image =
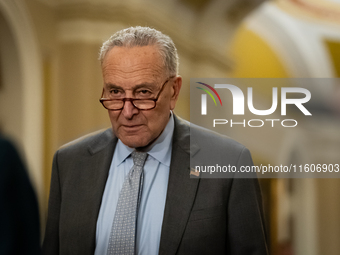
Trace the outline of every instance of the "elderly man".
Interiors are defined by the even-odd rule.
[[[234,178],[218,179],[190,178],[190,160],[212,152],[212,148],[202,145],[208,140],[215,145],[214,157],[220,165],[251,165],[252,161],[248,150],[242,145],[226,137],[221,136],[192,125],[176,116],[173,112],[183,82],[178,73],[178,58],[175,46],[169,37],[156,30],[145,27],[132,27],[115,33],[102,47],[100,57],[104,84],[101,102],[107,110],[112,124],[112,128],[84,137],[61,148],[55,155],[53,165],[48,217],[43,250],[45,255],[64,254],[142,254],[146,255],[161,254],[234,254],[240,255],[259,254],[267,254],[263,223],[260,190],[256,179],[238,179]],[[190,141],[190,130],[200,137],[200,141]]]

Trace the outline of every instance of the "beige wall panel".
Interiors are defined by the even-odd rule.
[[[97,59],[98,55],[99,45],[95,45],[78,43],[67,43],[60,46],[60,56],[59,67],[60,73],[59,86],[58,113],[59,125],[58,123],[59,141],[60,145],[96,129],[105,127],[109,124],[106,110],[100,105],[99,100],[102,89],[102,83],[100,65]]]
[[[339,198],[340,190],[340,179],[318,179],[316,183],[317,183],[317,196],[319,212],[318,218],[319,240],[319,250],[318,254],[336,255],[339,254],[340,248],[339,235],[340,237],[340,220],[339,222],[340,208]]]
[[[182,78],[182,85],[178,101],[176,105],[175,112],[177,114],[181,117],[187,120],[190,120],[190,81],[192,69],[192,62],[185,53],[178,50],[179,58],[179,74]]]
[[[46,55],[50,55],[53,51],[55,52],[57,44],[56,35],[57,14],[56,10],[36,0],[27,0],[25,1],[30,12],[35,31],[38,41],[43,57]]]
[[[18,56],[17,48],[13,36],[7,23],[0,12],[0,90],[0,131],[9,136],[17,142],[22,148],[23,134],[23,118],[22,114],[23,102],[22,91],[23,91],[21,79],[21,73]]]

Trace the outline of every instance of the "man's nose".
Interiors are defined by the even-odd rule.
[[[125,101],[124,104],[122,111],[123,116],[128,119],[131,119],[133,116],[134,115],[138,114],[139,110],[133,105],[132,101]]]

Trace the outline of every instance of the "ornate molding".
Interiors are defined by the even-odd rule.
[[[94,43],[101,43],[117,30],[128,26],[157,24],[157,28],[170,36],[174,41],[178,49],[188,55],[193,60],[203,60],[217,66],[222,69],[229,71],[231,67],[231,63],[224,48],[219,48],[215,45],[211,45],[199,39],[196,32],[186,29],[173,19],[168,12],[164,13],[156,12],[151,12],[149,8],[141,6],[137,8],[122,4],[110,5],[111,6],[88,3],[74,4],[62,5],[58,7],[58,16],[60,20],[59,31],[59,37],[62,42],[75,41],[82,41]]]

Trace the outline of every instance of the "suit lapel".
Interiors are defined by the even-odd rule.
[[[172,154],[167,195],[161,234],[159,254],[175,254],[180,244],[194,202],[199,181],[199,178],[190,178],[190,156],[193,156],[200,148],[192,142],[190,145],[190,131],[189,124],[174,115],[175,125],[172,149]],[[92,251],[94,254],[96,235],[96,228],[97,220],[112,158],[117,140],[117,138],[112,134],[112,130],[108,129],[95,141],[89,145],[88,150],[90,154],[88,170],[87,173],[92,173],[88,178],[87,190],[92,190],[91,198],[91,202],[87,204],[88,208],[83,208],[83,211],[91,212],[92,217],[88,217],[88,231],[80,231],[87,234],[81,239],[89,242],[82,242],[83,250]],[[96,171],[92,171],[95,165]]]
[[[180,119],[174,115],[175,123],[175,127],[173,139],[172,155],[169,178],[168,188],[161,235],[159,254],[175,254],[179,246],[194,202],[199,181],[199,178],[190,178],[190,155],[192,156],[199,150],[198,146],[194,144],[190,144],[190,131],[189,124]]]
[[[85,204],[87,208],[82,208],[82,211],[86,212],[88,221],[87,224],[88,231],[83,231],[80,233],[85,233],[86,236],[83,237],[82,240],[88,240],[88,242],[82,242],[82,246],[84,246],[84,251],[92,251],[92,255],[95,249],[96,231],[97,220],[101,204],[103,194],[108,176],[110,166],[115,147],[117,140],[114,136],[111,128],[101,134],[99,138],[91,143],[88,148],[90,155],[88,159],[88,169],[83,172],[88,173],[87,179],[86,190],[92,193],[88,194],[89,202]]]

